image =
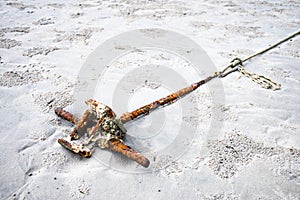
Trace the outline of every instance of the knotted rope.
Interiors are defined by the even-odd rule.
[[[300,30],[298,30],[298,31],[281,40],[267,48],[266,48],[243,59],[237,58],[233,59],[229,65],[221,71],[219,72],[215,72],[213,76],[214,77],[218,76],[217,77],[221,78],[225,77],[233,72],[238,71],[243,75],[249,78],[253,81],[259,84],[264,88],[266,89],[279,90],[281,86],[281,85],[264,76],[249,72],[246,69],[243,65],[245,62],[255,57],[265,53],[270,50],[291,39],[299,34],[300,34]]]
[[[127,112],[123,114],[120,118],[121,122],[125,123],[148,114],[154,110],[163,106],[174,103],[174,102],[195,90],[202,85],[206,83],[215,78],[222,78],[228,75],[233,72],[238,71],[245,76],[252,79],[255,82],[261,85],[263,88],[276,90],[280,89],[280,84],[273,81],[261,75],[256,75],[258,74],[248,72],[242,64],[252,58],[264,53],[272,49],[281,44],[294,37],[300,33],[299,31],[287,37],[273,45],[269,47],[242,60],[238,58],[233,59],[231,63],[225,68],[221,71],[218,71],[204,79],[189,86],[179,90],[165,97],[155,101],[142,107],[131,112]]]

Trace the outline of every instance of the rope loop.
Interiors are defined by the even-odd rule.
[[[233,72],[237,71],[238,70],[238,66],[243,66],[242,63],[243,65],[243,61],[239,58],[234,58],[230,63],[228,66],[218,73],[219,74],[218,76],[219,78],[223,78],[232,73]]]
[[[242,67],[243,63],[242,59],[241,59],[237,57],[235,58],[230,62],[233,69],[234,68],[237,66],[241,65]]]
[[[300,30],[299,30],[294,33],[290,35],[287,37],[263,50],[251,55],[244,59],[236,58],[233,59],[228,66],[223,69],[222,71],[218,71],[213,74],[210,78],[209,80],[216,77],[220,78],[224,78],[225,77],[233,72],[238,71],[245,76],[251,79],[255,82],[259,84],[264,88],[269,89],[278,90],[282,87],[281,86],[280,84],[272,81],[272,80],[261,75],[256,75],[258,74],[248,72],[244,66],[243,67],[243,62],[245,62],[255,57],[265,53],[285,42],[296,36],[300,34]]]

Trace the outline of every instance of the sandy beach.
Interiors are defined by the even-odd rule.
[[[63,1],[3,0],[0,4],[0,151],[0,199],[188,199],[300,199],[300,35],[264,54],[254,58],[244,64],[246,69],[281,84],[281,90],[266,90],[237,71],[223,78],[212,80],[178,102],[154,112],[144,118],[124,124],[127,131],[126,142],[150,160],[150,168],[145,168],[119,154],[98,148],[88,160],[72,153],[58,144],[57,139],[70,133],[73,125],[56,116],[53,109],[62,107],[80,117],[86,108],[83,100],[93,98],[113,108],[118,116],[207,77],[215,71],[220,71],[236,57],[244,58],[271,45],[300,29],[300,2],[296,0],[283,1],[225,0],[165,0]]]

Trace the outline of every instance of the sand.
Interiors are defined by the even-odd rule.
[[[300,41],[299,36],[265,54],[244,64],[249,71],[264,75],[281,84],[281,90],[274,91],[264,89],[249,79],[236,72],[222,79],[214,80],[178,102],[151,114],[143,119],[126,124],[128,132],[127,142],[134,148],[148,157],[151,163],[148,170],[117,154],[97,148],[92,158],[84,159],[66,150],[57,143],[57,139],[68,134],[72,129],[72,125],[58,118],[53,111],[55,107],[63,107],[80,116],[85,108],[83,99],[95,98],[112,107],[118,115],[206,77],[216,70],[220,70],[236,57],[243,58],[274,43],[299,29],[300,19],[300,1],[272,1],[228,0],[175,1],[159,0],[155,1],[137,0],[132,2],[123,0],[111,1],[82,1],[74,2],[21,0],[23,1],[1,1],[0,6],[0,122],[1,138],[0,173],[1,177],[0,199],[209,199],[300,199],[300,84],[299,55]],[[122,34],[129,37],[114,43],[114,51],[121,52],[128,50],[132,51],[113,58],[101,75],[97,70],[89,73],[88,80],[78,80],[82,75],[82,69],[87,66],[92,70],[103,63],[91,59],[100,46]],[[163,44],[165,48],[140,49],[133,46],[134,34],[128,35],[128,31],[139,32],[158,44]],[[196,50],[185,50],[184,37],[194,41],[201,49],[199,56],[204,61],[196,67],[186,58]],[[162,34],[157,29],[182,36],[183,40],[160,41]],[[91,79],[97,85],[91,96],[80,95],[89,89]],[[105,59],[114,54],[104,52],[101,56]],[[180,49],[176,54],[169,51],[169,47]]]

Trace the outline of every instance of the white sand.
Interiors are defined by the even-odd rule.
[[[107,151],[96,150],[94,159],[83,159],[67,151],[57,143],[57,138],[68,133],[72,129],[70,124],[59,121],[52,109],[57,106],[67,107],[69,111],[75,111],[73,93],[77,74],[90,53],[103,42],[119,34],[140,28],[159,28],[177,32],[197,42],[206,52],[219,70],[236,56],[243,58],[277,41],[300,28],[300,1],[272,1],[228,0],[198,1],[168,1],[164,0],[152,1],[141,0],[137,1],[81,1],[77,3],[45,0],[40,1],[24,0],[22,1],[1,1],[0,6],[1,25],[0,36],[0,121],[1,138],[0,173],[1,177],[0,192],[0,199],[152,199],[300,199],[300,88],[299,84],[300,80],[300,40],[299,36],[271,51],[248,62],[246,66],[250,71],[264,75],[282,84],[282,89],[278,91],[266,90],[236,72],[218,82],[224,86],[225,103],[217,104],[210,98],[220,89],[213,82],[201,88],[193,95],[186,98],[185,103],[192,106],[185,116],[178,116],[182,107],[180,103],[157,112],[142,121],[128,124],[129,143],[142,152],[154,148],[157,152],[144,153],[149,157],[151,164],[149,169],[144,169],[123,157]],[[121,58],[108,67],[108,73],[101,78],[107,81],[118,82],[123,74],[119,69],[140,64],[145,62],[181,68],[185,68],[183,76],[188,78],[188,83],[205,78],[208,74],[195,75],[189,65],[174,56],[167,59],[167,53],[140,52],[140,54]],[[169,92],[156,81],[144,82],[148,79],[155,80],[155,76],[139,74],[128,80],[137,84],[143,83],[134,91],[124,85],[120,88],[130,96],[130,101],[123,103],[131,109],[154,98],[161,97]],[[171,143],[176,136],[172,132],[179,122],[185,122],[187,135],[196,128],[193,140],[188,138],[168,153],[159,153],[159,147]],[[112,87],[107,83],[100,99],[109,105],[111,101]],[[148,134],[155,131],[160,134],[152,140],[143,139],[139,134]],[[165,127],[155,118],[164,114],[166,115]],[[223,116],[211,116],[214,110],[223,113]],[[214,130],[210,125],[212,121],[221,125]],[[157,81],[168,77],[158,77]],[[163,126],[161,130],[154,129]]]

